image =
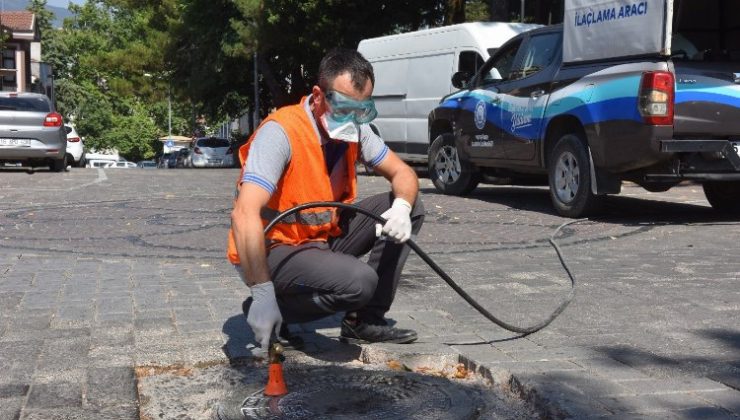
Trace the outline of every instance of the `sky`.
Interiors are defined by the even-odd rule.
[[[66,8],[69,4],[71,2],[76,4],[80,4],[84,3],[85,0],[47,0],[47,4],[51,6],[62,7]]]

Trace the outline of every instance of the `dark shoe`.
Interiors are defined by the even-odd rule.
[[[299,350],[304,348],[304,340],[300,336],[292,334],[289,329],[287,324],[283,323],[280,328],[278,340],[284,348],[291,349]]]
[[[282,323],[279,333],[278,340],[283,347],[287,349],[292,349],[299,350],[304,347],[304,340],[299,336],[292,334],[289,329],[287,323]],[[243,313],[246,319],[253,300],[251,296],[243,302],[242,307]]]
[[[418,339],[417,334],[414,330],[396,328],[386,325],[371,324],[362,322],[354,323],[348,322],[346,319],[342,321],[340,341],[347,343],[357,344],[370,343],[390,343],[403,344],[410,343]]]

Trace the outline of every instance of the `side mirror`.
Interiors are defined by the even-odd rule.
[[[466,89],[468,85],[468,82],[471,76],[470,73],[463,71],[459,71],[454,73],[451,79],[452,86],[458,89]]]

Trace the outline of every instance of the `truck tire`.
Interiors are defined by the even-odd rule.
[[[67,170],[68,163],[67,156],[68,155],[66,155],[61,158],[52,160],[50,167],[51,171],[56,172],[62,172]]]
[[[441,192],[448,195],[466,195],[476,188],[480,180],[480,175],[475,169],[471,163],[459,158],[454,136],[449,133],[445,133],[438,136],[432,143],[429,149],[428,160],[428,166],[429,176],[436,188]]]
[[[708,201],[713,208],[718,211],[728,213],[733,213],[737,214],[740,210],[740,182],[735,181],[723,182],[708,182],[703,183],[704,192]]]
[[[600,197],[595,196],[591,190],[591,178],[590,163],[585,142],[576,134],[566,134],[558,140],[549,157],[548,169],[550,192],[551,199],[556,210],[560,215],[575,218],[585,216],[595,211],[600,201]]]

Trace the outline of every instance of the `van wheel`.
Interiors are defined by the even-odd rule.
[[[428,166],[429,176],[437,189],[444,194],[453,195],[465,195],[475,189],[480,181],[480,175],[470,162],[460,158],[458,152],[455,141],[455,137],[448,132],[437,137],[433,142],[429,150],[428,159]]]
[[[734,181],[728,182],[707,182],[703,183],[703,187],[706,198],[712,207],[719,212],[734,213],[740,212],[740,182]]]
[[[591,193],[591,175],[588,154],[584,141],[577,134],[566,134],[558,140],[549,158],[548,170],[551,199],[556,210],[560,215],[568,217],[581,217],[589,214],[596,210],[601,198]]]
[[[51,171],[56,172],[62,172],[67,170],[67,155],[66,155],[60,159],[56,159],[52,160],[52,162],[50,166]]]

